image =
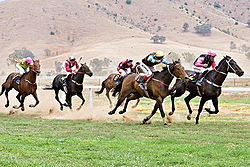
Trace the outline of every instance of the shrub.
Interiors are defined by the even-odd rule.
[[[126,0],[127,5],[128,4],[131,4],[131,0]]]
[[[15,59],[19,58],[20,59],[28,57],[34,58],[35,57],[33,53],[25,48],[24,48],[20,50],[16,50],[8,56],[7,61],[11,62],[10,63],[10,64],[14,64],[15,63]]]
[[[194,54],[189,52],[185,52],[183,53],[182,54],[182,55],[185,61],[190,64],[191,63],[192,64],[195,59],[196,58]]]
[[[111,61],[110,59],[106,58],[102,59],[104,60],[97,59],[99,58],[94,58],[94,59],[90,61],[90,65],[91,69],[93,69],[94,72],[100,74],[102,74],[103,69],[109,66]]]
[[[189,26],[189,24],[185,22],[183,25],[183,28],[185,32],[188,30]]]
[[[232,40],[230,43],[230,52],[232,49],[236,49],[236,45]]]
[[[221,8],[221,6],[218,2],[214,2],[214,8]]]
[[[203,35],[209,35],[211,32],[211,25],[209,24],[201,24],[203,25],[198,25],[195,27],[194,28],[196,32],[197,33]]]
[[[44,50],[45,56],[51,56],[51,50],[49,50],[48,48]]]
[[[250,52],[248,52],[245,54],[248,59],[250,59]]]
[[[163,43],[166,39],[166,37],[157,35],[155,35],[149,40],[153,40],[154,43]]]
[[[238,21],[237,22],[236,20],[235,25],[238,25]]]
[[[51,35],[55,35],[55,32],[51,31],[50,34]]]
[[[64,63],[57,61],[53,62],[55,63],[55,70],[58,74],[59,73],[62,71],[62,64]]]

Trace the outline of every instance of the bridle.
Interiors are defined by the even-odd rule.
[[[229,70],[230,67],[232,69],[235,74],[236,72],[236,70],[231,66],[230,61],[234,59],[231,58],[228,60],[225,59],[226,62],[228,66],[227,65],[227,69],[226,72],[230,71]],[[215,71],[219,73],[227,76],[228,73],[227,73],[219,71],[215,68]]]

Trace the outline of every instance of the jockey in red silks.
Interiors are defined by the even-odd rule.
[[[209,70],[209,68],[212,69],[210,68],[214,69],[216,65],[215,61],[214,60],[215,56],[217,55],[214,51],[210,50],[207,54],[203,54],[201,55],[195,60],[193,68],[195,72],[200,73],[200,74],[197,80],[199,81],[196,84],[196,85],[201,86],[201,81],[202,83],[203,78],[205,75]]]
[[[14,80],[19,86],[21,78],[22,77],[24,73],[26,73],[30,71],[30,67],[34,66],[33,65],[33,61],[31,57],[27,57],[27,58],[20,59],[16,59],[15,61],[17,64],[16,63],[16,68],[17,68],[19,72],[19,76],[18,74],[14,79]]]
[[[71,74],[77,72],[79,68],[79,66],[77,62],[75,57],[74,56],[70,56],[67,60],[65,60],[63,64],[63,68],[67,75],[63,80],[63,88],[65,92],[66,94],[67,92],[67,77]]]
[[[140,73],[140,76],[137,81],[139,83],[139,87],[143,90],[145,90],[145,85],[146,81],[152,74],[152,73],[156,71],[154,67],[156,65],[160,63],[162,63],[168,65],[170,65],[169,64],[164,57],[164,53],[162,51],[159,51],[151,53],[149,55],[144,58],[140,64],[140,66],[142,69],[144,73]]]
[[[119,92],[120,89],[122,84],[123,79],[130,73],[131,73],[133,66],[132,62],[134,61],[131,59],[127,59],[124,61],[120,62],[117,68],[118,74],[119,72],[119,76],[116,80],[116,86],[112,95],[113,96],[115,96],[117,92]]]

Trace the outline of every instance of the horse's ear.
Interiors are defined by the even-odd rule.
[[[177,61],[180,63],[181,60],[180,59],[179,57]]]
[[[177,63],[172,59],[173,64],[175,65]]]

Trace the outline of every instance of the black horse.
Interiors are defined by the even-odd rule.
[[[173,92],[171,96],[172,106],[172,112],[169,113],[169,116],[173,114],[175,110],[174,99],[176,97],[178,97],[184,94],[186,90],[190,92],[190,94],[184,99],[186,104],[189,111],[189,115],[187,117],[188,120],[192,119],[191,118],[192,110],[189,103],[191,99],[192,99],[197,96],[200,96],[201,98],[199,106],[198,113],[196,117],[196,124],[200,123],[199,122],[199,117],[204,105],[207,100],[211,100],[212,99],[213,104],[215,108],[215,111],[211,111],[210,109],[206,108],[206,111],[210,114],[216,114],[219,112],[218,105],[218,97],[219,97],[221,93],[221,89],[222,85],[226,78],[228,73],[234,73],[238,75],[239,76],[243,76],[244,72],[230,56],[225,56],[219,63],[217,67],[216,66],[214,70],[209,71],[204,78],[200,87],[198,86],[194,83],[190,81],[186,82],[183,82],[179,80],[177,80],[175,84],[171,90],[171,92]],[[186,70],[186,72],[189,76],[193,74],[195,72],[190,70]]]
[[[60,106],[60,110],[63,110],[63,105],[66,106],[68,106],[71,110],[72,108],[72,101],[71,103],[72,96],[76,95],[83,100],[82,101],[81,105],[76,109],[79,110],[80,110],[85,101],[82,94],[83,87],[83,83],[84,75],[86,74],[90,76],[90,78],[93,74],[92,72],[86,64],[86,63],[83,64],[81,64],[81,66],[77,72],[75,73],[77,74],[71,74],[66,78],[67,86],[66,101],[67,104],[62,104],[59,99],[58,95],[59,91],[60,90],[64,91],[63,86],[62,78],[66,77],[66,74],[60,74],[55,77],[53,81],[52,86],[51,88],[44,88],[44,90],[53,89],[54,89],[55,93],[55,99],[59,102]]]

